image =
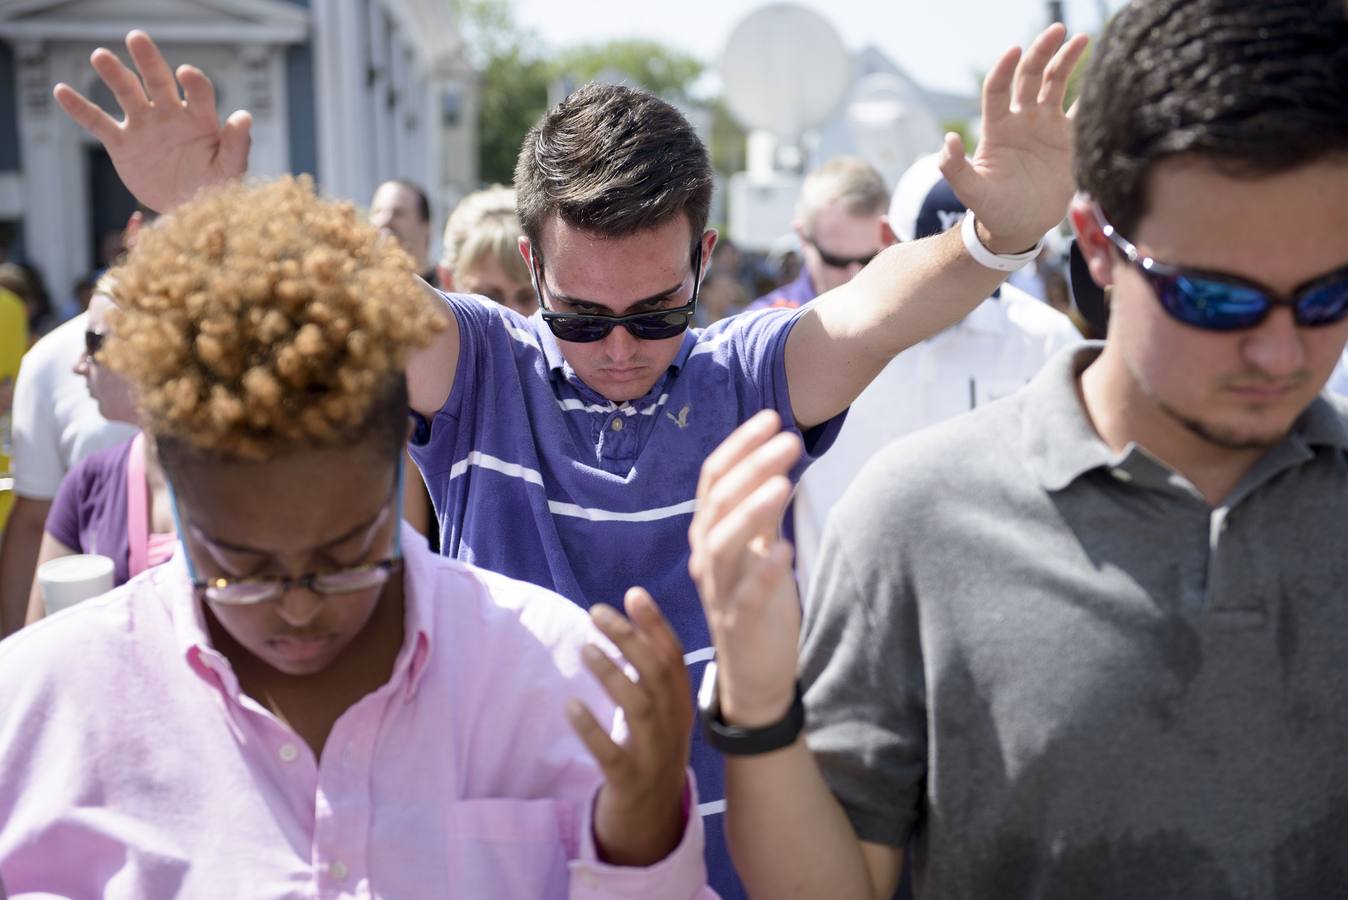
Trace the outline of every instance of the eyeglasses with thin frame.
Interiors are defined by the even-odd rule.
[[[702,241],[697,240],[690,255],[693,284],[691,299],[684,306],[622,316],[560,312],[549,309],[543,295],[544,277],[541,256],[535,253],[533,264],[533,285],[544,320],[557,339],[571,343],[589,343],[601,340],[608,336],[614,327],[623,326],[635,337],[642,340],[663,340],[682,334],[689,326],[695,313],[701,281]]]
[[[385,523],[389,510],[396,507],[392,556],[374,562],[328,572],[307,573],[296,577],[270,576],[239,578],[200,578],[189,554],[183,547],[189,577],[193,587],[201,597],[212,604],[224,606],[243,606],[259,604],[282,597],[293,588],[300,587],[322,596],[349,594],[381,587],[401,568],[401,519],[404,470],[400,460],[393,495],[367,533],[372,532]],[[170,486],[173,513],[180,535],[183,531],[177,503]],[[209,539],[193,528],[197,540],[209,543]]]
[[[1310,280],[1286,295],[1250,279],[1234,274],[1166,264],[1144,255],[1109,223],[1098,203],[1091,202],[1092,210],[1104,234],[1128,262],[1143,275],[1165,311],[1178,321],[1197,328],[1214,331],[1233,331],[1252,328],[1262,323],[1276,306],[1290,307],[1296,324],[1303,327],[1321,327],[1339,322],[1348,316],[1348,266]]]
[[[838,269],[846,269],[854,265],[866,266],[879,254],[880,250],[875,250],[868,254],[855,257],[845,257],[832,254],[823,249],[813,237],[804,237],[805,242],[814,248],[823,263],[830,267]]]

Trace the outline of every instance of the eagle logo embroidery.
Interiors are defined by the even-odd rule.
[[[679,429],[684,429],[689,425],[688,418],[690,410],[690,405],[685,405],[680,410],[677,417],[666,411],[665,416],[675,423]]]

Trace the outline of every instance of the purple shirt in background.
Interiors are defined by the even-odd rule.
[[[751,311],[770,308],[797,308],[815,298],[817,293],[806,267],[802,265],[801,269],[796,279],[753,301],[744,311]]]
[[[115,565],[114,584],[121,585],[129,579],[129,559],[127,469],[133,438],[86,457],[76,464],[62,481],[47,517],[45,531],[62,544],[80,553],[99,553],[112,559]]]
[[[441,525],[443,554],[555,590],[583,608],[602,601],[620,607],[625,590],[637,584],[650,591],[681,640],[695,687],[703,664],[711,658],[710,638],[698,594],[688,572],[688,533],[700,468],[706,456],[741,423],[765,407],[778,411],[788,428],[794,427],[784,360],[788,335],[801,314],[787,309],[742,314],[687,333],[670,368],[645,397],[616,405],[579,380],[538,313],[527,319],[505,307],[453,294],[446,297],[460,328],[460,354],[453,390],[444,407],[418,430],[411,451],[427,482]],[[691,760],[702,796],[711,885],[725,898],[742,897],[722,836],[723,774],[721,758],[695,733]],[[831,444],[843,420],[841,415],[804,436],[807,455],[818,455]]]

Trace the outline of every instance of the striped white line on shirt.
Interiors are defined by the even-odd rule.
[[[636,415],[651,416],[668,401],[668,394],[663,394],[656,402],[644,409],[640,410],[629,404],[619,406],[611,403],[607,405],[587,404],[583,401],[578,399],[558,400],[559,407],[564,411],[583,411],[593,413],[605,413],[620,411],[626,416],[630,417]]]
[[[715,656],[715,652],[714,647],[701,648],[701,649],[689,652],[684,655],[684,664],[690,666],[695,664],[712,660]]]
[[[726,801],[725,799],[698,804],[698,813],[700,817],[723,814],[726,809]]]
[[[465,474],[471,465],[491,470],[512,477],[521,478],[526,481],[540,486],[544,485],[539,471],[508,462],[479,451],[472,451],[463,459],[453,465],[449,473],[450,480]]]
[[[549,500],[549,509],[555,515],[581,518],[597,522],[605,521],[618,522],[648,522],[693,513],[696,508],[696,500],[691,500],[675,505],[632,512],[619,512],[600,509],[582,507],[575,504]]]
[[[697,343],[690,353],[689,358],[706,353],[712,352],[718,348],[732,337],[732,333],[727,330],[710,339]]]
[[[549,500],[548,505],[552,514],[601,522],[649,522],[695,512],[696,499],[669,506],[631,512],[622,512],[582,507],[576,504]],[[493,471],[509,477],[519,478],[541,487],[544,483],[538,471],[477,451],[472,451],[463,459],[453,465],[449,473],[450,480],[463,476],[471,465]]]

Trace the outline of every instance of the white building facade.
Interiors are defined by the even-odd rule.
[[[116,115],[116,105],[87,62],[92,51],[102,45],[128,59],[122,39],[134,27],[150,32],[173,67],[190,61],[214,80],[221,117],[236,109],[249,109],[254,119],[249,172],[264,177],[290,172],[310,172],[328,194],[366,204],[378,183],[392,177],[407,178],[426,186],[437,215],[477,185],[475,76],[467,66],[450,4],[444,0],[0,0],[0,218],[16,235],[20,255],[39,266],[55,299],[67,296],[75,281],[98,266],[96,246],[104,233],[122,226],[133,207],[102,148],[65,116],[51,97],[54,84],[68,83]]]

